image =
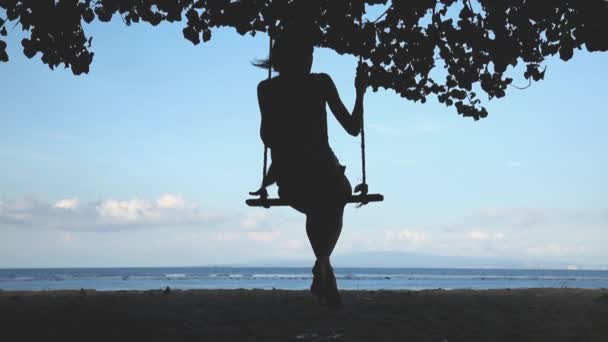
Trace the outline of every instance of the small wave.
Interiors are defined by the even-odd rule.
[[[276,288],[299,289],[308,287],[313,277],[309,269],[288,268],[264,269],[172,269],[128,269],[106,270],[102,269],[19,271],[0,271],[0,287],[15,289],[38,289],[89,288],[122,289],[158,288],[170,285],[177,288]],[[537,286],[564,286],[597,288],[608,287],[608,272],[589,272],[539,271],[463,270],[427,271],[414,269],[410,270],[362,269],[337,269],[336,277],[344,288],[370,289],[387,288],[485,288],[508,287],[515,288]]]
[[[210,274],[209,277],[212,278],[226,278],[230,276],[230,274],[226,273],[219,273],[215,274]]]
[[[254,279],[308,279],[312,278],[312,275],[300,274],[253,274],[252,277]]]
[[[187,275],[183,273],[168,273],[170,274],[165,274],[165,278],[168,279],[183,279],[187,278]]]

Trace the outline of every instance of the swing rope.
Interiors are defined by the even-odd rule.
[[[364,118],[362,113],[361,124],[361,146],[362,168],[362,184],[364,184],[366,188],[367,187],[366,178],[366,168],[365,147],[365,135]],[[359,62],[363,64],[363,59],[360,55]]]
[[[362,179],[362,183],[355,186],[354,191],[355,193],[359,193],[362,199],[356,207],[359,208],[369,203],[370,202],[366,200],[369,188],[366,182],[366,166],[365,143],[365,137],[364,116],[364,112],[362,112],[361,117],[361,124],[360,128],[361,140],[361,157]],[[363,59],[361,55],[359,58],[359,67],[362,67],[363,63]]]
[[[266,182],[267,174],[268,152],[268,148],[266,144],[264,144],[263,170],[262,187],[263,187]],[[270,53],[272,49],[272,46],[273,40],[269,29],[269,59],[270,57]],[[268,80],[271,80],[272,76],[272,66],[270,63],[268,66],[268,77],[267,75]],[[262,191],[260,195],[260,197],[265,198],[267,198],[267,192]]]
[[[367,194],[368,188],[366,181],[366,169],[365,146],[365,138],[364,119],[362,114],[361,131],[361,149],[362,169],[362,173],[361,194]],[[375,24],[381,19],[386,16],[391,9],[393,5],[391,2],[391,5],[379,16],[371,23]],[[363,56],[359,55],[359,64],[362,65],[364,61]],[[360,16],[359,20],[361,25],[363,24],[363,20]],[[361,205],[366,204],[365,202]]]

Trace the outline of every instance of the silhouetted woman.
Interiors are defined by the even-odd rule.
[[[279,196],[287,201],[292,207],[306,215],[306,232],[317,260],[313,269],[314,278],[310,291],[331,307],[341,307],[341,301],[330,261],[330,257],[340,235],[343,223],[343,214],[346,201],[353,191],[344,173],[345,167],[341,165],[329,145],[328,139],[326,106],[328,105],[337,120],[350,135],[357,136],[360,131],[363,113],[363,100],[366,86],[363,78],[358,75],[355,81],[356,89],[356,100],[352,114],[346,109],[330,76],[323,73],[317,74],[311,73],[313,58],[313,43],[311,37],[302,32],[289,31],[277,38],[272,48],[269,58],[254,65],[265,68],[273,67],[280,75],[259,83],[257,90],[261,116],[261,138],[271,152],[272,163],[264,186],[277,182]]]

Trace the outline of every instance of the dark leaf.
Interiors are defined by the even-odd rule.
[[[206,42],[210,40],[211,38],[211,30],[205,30],[203,33],[203,41]]]
[[[113,12],[109,10],[107,10],[103,7],[96,7],[94,11],[100,21],[105,22],[109,22],[111,19],[113,15]]]
[[[561,46],[559,51],[560,55],[560,58],[565,61],[568,61],[573,57],[574,51],[571,45],[564,45],[562,46]]]
[[[0,62],[8,62],[9,60],[8,54],[7,54],[5,50],[7,46],[6,42],[0,40]]]
[[[87,8],[83,14],[82,16],[84,20],[86,23],[90,23],[94,20],[95,16],[95,15],[92,9],[91,8]]]
[[[33,57],[34,57],[37,52],[37,51],[31,41],[27,39],[23,39],[21,43],[23,47],[23,51],[25,56],[31,59]]]
[[[199,20],[199,16],[197,12],[193,9],[191,9],[186,13],[186,17],[188,21],[188,23],[192,25],[197,23]]]
[[[189,26],[188,26],[184,28],[183,31],[184,38],[188,39],[190,41],[195,45],[199,44],[200,42],[200,40],[198,32],[193,28]]]

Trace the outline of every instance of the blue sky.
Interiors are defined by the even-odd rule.
[[[253,260],[313,258],[304,232],[304,217],[286,208],[266,210],[245,207],[246,194],[259,184],[263,151],[258,134],[259,116],[255,88],[266,73],[249,62],[267,55],[267,36],[241,37],[230,29],[216,30],[211,41],[195,47],[181,36],[181,24],[152,27],[145,25],[126,26],[116,20],[111,23],[89,25],[95,56],[90,74],[76,77],[68,69],[52,71],[39,61],[39,55],[29,60],[21,54],[19,29],[8,32],[10,63],[0,64],[2,87],[0,102],[0,267],[71,266],[149,266],[227,264]],[[485,103],[491,115],[478,122],[457,116],[456,111],[433,100],[424,105],[408,102],[389,91],[368,92],[365,105],[368,153],[368,177],[373,191],[385,194],[385,203],[345,211],[345,227],[336,254],[363,251],[399,251],[446,255],[568,261],[576,266],[608,265],[608,181],[608,161],[604,152],[608,143],[608,110],[605,105],[608,56],[579,51],[569,63],[550,58],[545,80],[523,91],[510,88],[506,98]],[[331,74],[347,107],[353,107],[356,58],[317,48],[313,71]],[[354,185],[360,178],[359,141],[347,135],[330,116],[330,141]],[[527,81],[515,75],[515,84],[526,85]]]

